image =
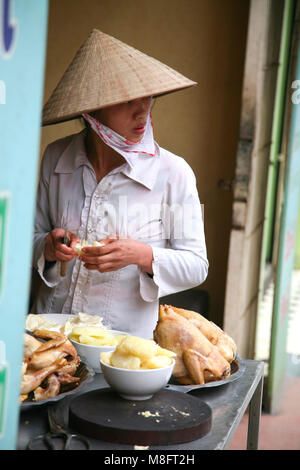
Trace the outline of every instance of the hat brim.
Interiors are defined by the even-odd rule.
[[[197,84],[170,67],[157,60],[106,34],[94,29],[78,51],[60,81],[43,108],[42,126],[69,121],[78,118],[83,114],[136,99],[150,96],[157,97],[188,88]]]
[[[65,116],[62,118],[57,117],[56,119],[52,119],[48,120],[46,119],[42,121],[42,125],[43,127],[48,126],[53,124],[57,124],[71,121],[77,119],[81,118],[83,113],[91,113],[107,107],[109,106],[113,106],[124,103],[124,101],[118,101],[111,104],[104,106],[97,107],[86,109],[79,113],[75,113],[68,115],[70,116]],[[153,95],[149,95],[147,94],[143,96],[138,97],[140,98],[144,98],[150,96],[154,98],[158,98],[172,93],[178,91],[184,90],[197,85],[197,82],[192,82],[189,86],[181,87],[164,92]]]

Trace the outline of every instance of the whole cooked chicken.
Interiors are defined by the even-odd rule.
[[[230,364],[236,356],[236,345],[233,339],[212,322],[206,319],[198,313],[166,305],[160,305],[159,310],[159,319],[154,334],[154,338],[161,347],[171,350],[176,353],[177,357],[173,372],[173,375],[179,383],[186,384],[203,384],[209,381],[229,378],[231,369]]]
[[[20,400],[23,401],[28,398],[28,394],[32,392],[35,401],[39,401],[48,398],[52,398],[59,394],[62,384],[79,382],[79,377],[73,377],[80,363],[80,359],[75,348],[66,336],[60,333],[46,330],[37,330],[33,332],[34,337],[26,333],[24,344],[24,356],[22,368],[21,393]]]

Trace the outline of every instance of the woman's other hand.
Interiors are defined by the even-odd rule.
[[[70,240],[70,247],[66,246],[62,242],[65,232],[65,230],[61,228],[57,228],[48,233],[45,239],[44,258],[45,256],[46,261],[64,261],[68,262],[77,256],[73,249],[73,247],[76,243],[80,241],[76,235],[69,231],[66,232]]]
[[[153,274],[152,266],[153,256],[152,246],[146,244],[130,238],[107,238],[103,240],[98,240],[105,244],[105,246],[97,247],[83,247],[83,253],[80,257],[80,260],[84,262],[84,266],[88,269],[93,270],[97,270],[102,273],[117,270],[132,264],[138,265],[143,271]]]

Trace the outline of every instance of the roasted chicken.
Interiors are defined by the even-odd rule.
[[[159,319],[154,334],[154,338],[161,347],[171,350],[176,353],[177,357],[175,366],[173,371],[173,375],[179,383],[186,384],[203,384],[212,380],[218,380],[230,377],[231,368],[230,364],[236,357],[237,348],[233,339],[212,322],[206,319],[198,313],[166,305],[160,305],[159,310]]]
[[[33,332],[34,337],[26,333],[24,344],[24,359],[22,369],[21,394],[20,399],[22,401],[27,400],[29,392],[33,392],[34,401],[39,401],[47,398],[51,398],[56,396],[60,393],[61,385],[68,383],[75,383],[79,381],[79,377],[73,377],[80,363],[80,359],[75,348],[66,336],[62,334],[46,330],[37,330]],[[39,338],[45,340],[45,342],[40,341]]]

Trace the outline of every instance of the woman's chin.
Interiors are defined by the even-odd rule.
[[[140,136],[131,136],[133,137],[126,139],[131,143],[136,144],[140,143],[143,137],[143,135],[138,135]]]

